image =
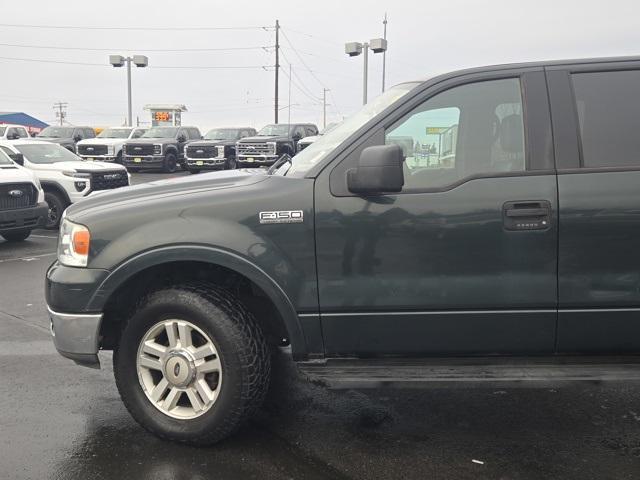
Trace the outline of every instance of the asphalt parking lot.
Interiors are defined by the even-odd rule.
[[[236,436],[212,448],[194,448],[167,443],[148,434],[132,420],[121,403],[112,377],[111,354],[101,353],[102,370],[84,369],[57,355],[50,340],[43,291],[44,273],[55,257],[56,232],[37,230],[24,244],[0,244],[0,479],[247,479],[425,479],[637,479],[640,474],[640,384],[609,383],[519,388],[508,386],[439,388],[426,390],[395,390],[331,391],[301,378],[287,362],[286,351],[278,355],[271,395],[259,416]],[[166,177],[162,174],[135,174],[134,184]]]

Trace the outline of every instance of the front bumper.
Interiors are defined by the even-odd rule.
[[[164,161],[164,156],[162,155],[133,156],[128,155],[123,155],[123,164],[127,167],[132,167],[141,169],[148,168],[157,168],[162,166]]]
[[[9,210],[4,211],[0,211],[0,232],[8,232],[16,230],[29,229],[33,229],[45,226],[48,213],[48,208],[47,204],[43,202],[33,207]]]
[[[98,352],[99,348],[99,333],[103,314],[69,314],[57,312],[48,307],[48,311],[50,320],[51,332],[54,344],[58,352],[63,356],[73,360],[79,364],[89,366],[99,366]]]
[[[206,158],[198,159],[186,158],[185,161],[186,166],[190,169],[205,170],[220,170],[225,168],[227,158]]]
[[[245,168],[249,167],[270,166],[278,160],[279,156],[275,155],[239,155],[237,158],[237,166]]]
[[[116,162],[117,158],[116,156],[112,155],[90,155],[78,154],[78,156],[79,156],[85,160],[92,161]]]

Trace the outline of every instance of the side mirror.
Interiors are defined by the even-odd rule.
[[[357,167],[347,171],[347,185],[350,192],[360,194],[379,194],[400,192],[404,184],[404,175],[403,166],[404,158],[401,146],[393,144],[389,145],[367,147],[362,152]]]
[[[80,142],[78,141],[82,140],[82,136],[78,134],[73,137],[74,142]]]
[[[296,142],[298,142],[302,137],[300,133],[295,133],[292,138]]]
[[[20,165],[24,165],[24,158],[23,154],[19,153],[13,153],[15,154],[10,154],[9,157],[16,163]]]
[[[177,141],[181,143],[186,142],[186,136],[182,134],[177,137]]]

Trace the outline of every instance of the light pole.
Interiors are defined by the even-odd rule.
[[[363,43],[355,42],[345,43],[345,53],[351,57],[358,56],[362,53],[364,53],[363,72],[363,105],[367,103],[368,75],[368,53],[369,47],[375,53],[381,53],[387,51],[387,41],[382,38],[377,38]]]
[[[128,106],[128,126],[132,126],[132,99],[131,76],[131,65],[132,61],[137,67],[148,67],[148,57],[141,55],[135,55],[131,57],[124,57],[120,55],[109,55],[109,62],[114,67],[123,67],[126,62],[127,70],[127,84]]]

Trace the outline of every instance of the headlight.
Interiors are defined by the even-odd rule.
[[[75,171],[62,171],[63,175],[70,177],[82,179],[90,179],[91,175],[88,173],[79,173]]]
[[[271,153],[275,154],[277,150],[276,149],[276,142],[267,142],[267,144],[269,147]]]
[[[115,151],[115,149],[114,145],[108,145],[107,148],[107,154],[110,155],[114,155]]]
[[[57,254],[59,262],[66,266],[79,267],[86,267],[88,261],[88,257],[90,246],[90,233],[87,227],[72,222],[68,220],[63,216],[60,229]]]
[[[159,155],[162,154],[162,145],[160,144],[154,144],[154,153],[155,155]]]

